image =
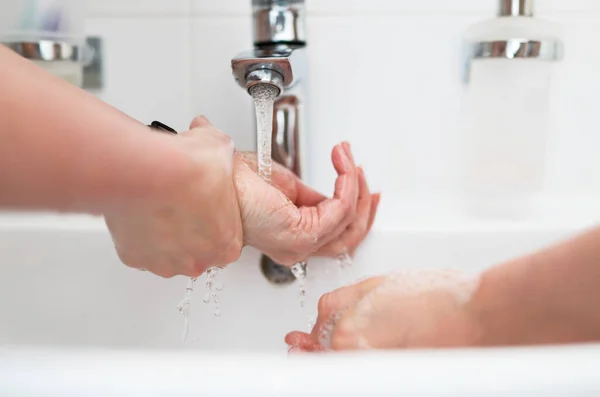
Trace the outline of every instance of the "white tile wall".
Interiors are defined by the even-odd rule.
[[[255,129],[253,125],[253,108],[250,96],[244,93],[242,89],[235,83],[231,73],[231,58],[240,52],[251,48],[252,43],[251,30],[251,21],[249,17],[198,16],[192,19],[192,41],[191,54],[192,58],[191,93],[191,108],[194,113],[203,113],[216,125],[224,131],[233,136],[237,147],[243,150],[253,150],[255,145]]]
[[[456,185],[459,114],[463,89],[460,79],[460,36],[470,24],[494,14],[496,0],[308,0],[309,16],[308,24],[310,67],[309,161],[312,165],[311,181],[319,188],[329,192],[333,179],[329,158],[331,147],[342,139],[350,140],[374,187],[385,191],[388,195],[451,191]],[[90,0],[88,31],[106,38],[107,86],[97,95],[144,122],[157,118],[180,129],[184,128],[195,114],[205,113],[218,126],[232,136],[240,149],[247,150],[254,147],[252,110],[249,97],[235,86],[229,70],[230,57],[251,46],[250,0]],[[600,119],[596,117],[600,88],[600,53],[595,49],[600,38],[600,0],[538,0],[538,11],[563,23],[567,34],[567,57],[557,74],[555,101],[556,132],[551,146],[547,189],[553,193],[600,193],[600,155]]]
[[[191,90],[191,60],[190,51],[191,47],[190,20],[185,17],[143,17],[124,16],[122,17],[94,17],[87,21],[87,33],[102,37],[104,41],[104,66],[106,70],[104,88],[97,93],[99,97],[128,114],[146,123],[158,119],[180,130],[188,126],[192,116],[190,100]]]

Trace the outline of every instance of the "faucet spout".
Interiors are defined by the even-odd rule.
[[[255,86],[260,85],[267,85],[274,86],[277,90],[277,96],[280,96],[283,91],[283,76],[279,73],[273,70],[269,69],[260,69],[249,72],[245,80],[246,84],[247,91],[252,95],[252,90]]]
[[[273,120],[272,151],[271,156],[274,161],[293,171],[297,176],[302,177],[304,170],[304,144],[305,135],[302,130],[304,113],[304,88],[307,65],[306,56],[304,0],[251,0],[254,7],[254,48],[250,51],[241,53],[231,60],[232,73],[235,80],[242,89],[251,94],[252,89],[258,85],[268,84],[277,88],[278,94],[274,104]],[[288,268],[275,263],[269,258],[263,255],[261,262],[261,270],[269,281],[275,284],[285,284],[294,282],[296,278]]]
[[[232,59],[231,65],[234,78],[241,87],[247,90],[257,83],[266,83],[275,85],[282,91],[290,89],[297,85],[305,73],[305,51],[301,48],[294,49],[293,48],[281,48],[263,49],[258,48],[251,51],[241,53]]]
[[[301,45],[305,44],[306,40],[305,15],[305,0],[252,0],[254,24],[254,37],[255,45],[259,46],[264,45],[269,45],[273,43],[292,45],[296,44]]]

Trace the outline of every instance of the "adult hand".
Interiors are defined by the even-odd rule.
[[[192,121],[191,130],[173,138],[173,142],[180,146],[182,155],[189,158],[189,166],[167,186],[158,186],[154,195],[121,205],[104,215],[121,261],[131,267],[147,270],[164,277],[179,275],[197,277],[211,266],[224,266],[237,260],[244,244],[254,246],[278,262],[290,266],[315,254],[340,255],[345,249],[352,252],[365,236],[373,223],[380,196],[370,194],[363,171],[355,166],[348,144],[337,145],[333,150],[332,159],[338,175],[334,197],[329,199],[304,185],[291,171],[277,164],[273,165],[272,185],[267,184],[256,173],[256,158],[254,154],[236,153],[230,138],[212,126],[206,118],[200,117]]]
[[[121,205],[105,214],[106,223],[112,235],[115,247],[122,262],[130,267],[147,270],[163,277],[172,277],[176,275],[199,276],[209,267],[228,264],[239,258],[243,245],[242,221],[233,177],[235,152],[233,143],[229,137],[212,126],[205,117],[199,117],[192,122],[190,131],[172,137],[172,144],[180,146],[180,156],[186,160],[177,178],[170,181],[168,186],[157,186],[153,194]]]
[[[245,242],[266,254],[275,261],[284,265],[292,265],[313,255],[334,257],[344,253],[352,254],[368,233],[374,221],[381,195],[370,193],[364,172],[361,168],[355,166],[349,143],[343,143],[333,148],[332,161],[338,175],[335,187],[334,197],[330,199],[306,186],[288,169],[273,162],[272,177],[272,186],[264,182],[257,174],[257,161],[255,153],[240,153],[237,158],[235,175],[239,201],[242,214]]]
[[[405,272],[392,276],[371,278],[354,285],[342,288],[323,296],[319,303],[319,314],[317,322],[311,333],[293,332],[286,336],[286,341],[290,347],[290,351],[314,352],[328,350],[390,349],[403,348],[448,347],[473,346],[477,344],[481,333],[479,323],[470,308],[469,301],[478,284],[476,279],[455,272],[443,271]]]

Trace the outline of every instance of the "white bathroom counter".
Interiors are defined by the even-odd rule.
[[[434,351],[286,357],[282,354],[277,355],[213,354],[199,351],[153,350],[140,351],[11,349],[0,350],[0,395],[7,397],[59,396],[64,397],[152,397],[243,396],[247,397],[280,396],[329,396],[412,396],[462,396],[567,396],[571,397],[600,395],[600,344],[570,347],[530,348],[517,349]]]

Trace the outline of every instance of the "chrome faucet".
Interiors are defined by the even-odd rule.
[[[534,0],[500,0],[500,5],[498,15],[502,17],[505,16],[523,16],[532,17],[534,10]]]
[[[243,89],[249,92],[256,84],[268,84],[276,87],[280,93],[275,101],[274,110],[272,148],[272,159],[291,170],[301,178],[304,172],[303,140],[305,136],[303,132],[303,90],[306,78],[306,69],[305,4],[304,0],[252,0],[254,33],[254,49],[240,54],[233,58],[231,64],[234,78]],[[261,268],[268,280],[276,284],[286,284],[292,282],[296,279],[289,269],[275,263],[269,258],[263,255],[261,262]]]

